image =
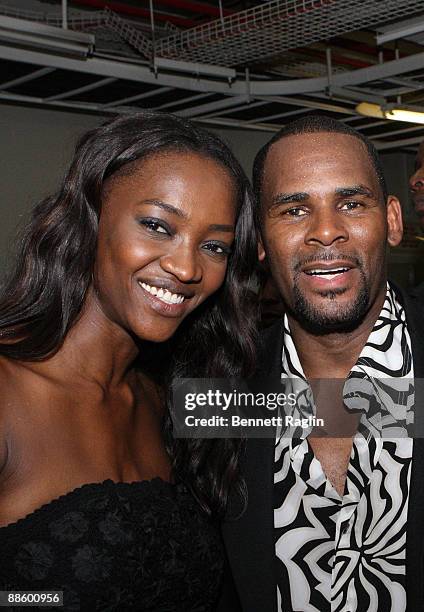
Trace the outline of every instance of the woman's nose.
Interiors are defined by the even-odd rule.
[[[163,270],[174,276],[183,283],[190,283],[200,282],[202,279],[202,268],[199,262],[196,249],[188,245],[181,244],[170,252],[162,256],[160,260],[160,264]]]

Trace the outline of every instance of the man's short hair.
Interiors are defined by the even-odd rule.
[[[366,149],[379,184],[384,202],[386,202],[388,194],[380,158],[376,149],[369,139],[356,130],[347,125],[328,116],[315,114],[309,115],[289,123],[276,133],[269,142],[264,145],[257,154],[254,161],[253,170],[253,184],[258,206],[260,203],[262,189],[264,166],[271,146],[285,137],[311,133],[340,133],[355,137],[363,143]]]

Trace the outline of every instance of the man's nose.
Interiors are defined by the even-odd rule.
[[[317,211],[312,214],[305,237],[305,244],[317,244],[325,246],[329,246],[335,242],[344,242],[348,240],[349,236],[348,230],[339,212],[333,209]]]
[[[415,173],[410,177],[409,184],[410,188],[412,191],[416,191],[423,190],[424,188],[424,166],[421,166],[421,167],[417,169]]]
[[[164,271],[174,276],[180,281],[186,283],[195,283],[201,281],[203,272],[199,260],[199,255],[196,247],[189,244],[181,243],[160,258],[160,265]]]

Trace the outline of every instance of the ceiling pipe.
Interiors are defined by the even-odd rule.
[[[62,5],[62,28],[64,29],[68,29],[68,21],[67,17],[68,9],[67,0],[62,0],[61,7]]]
[[[119,61],[110,58],[90,57],[83,61],[76,59],[44,52],[12,47],[0,43],[0,59],[22,62],[28,64],[75,71],[100,76],[111,77],[160,86],[174,87],[191,91],[218,93],[225,95],[239,95],[246,94],[246,83],[244,79],[230,84],[226,82],[181,75],[173,74],[154,74],[147,66],[136,63]],[[405,74],[422,69],[424,62],[424,51],[404,58],[365,68],[333,74],[333,87],[350,87]],[[300,78],[284,80],[250,80],[250,90],[252,99],[261,96],[291,96],[324,92],[328,82],[326,77],[316,77],[314,78]],[[295,98],[286,98],[296,104]],[[310,102],[316,109],[316,102]]]

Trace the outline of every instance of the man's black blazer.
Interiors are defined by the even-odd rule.
[[[246,510],[240,518],[225,521],[222,528],[229,568],[226,573],[223,596],[218,608],[218,612],[277,612],[276,603],[275,556],[273,503],[274,439],[248,439],[242,465],[242,471],[246,482],[248,499]],[[424,612],[424,439],[414,439],[409,506],[408,505],[406,571],[408,612]],[[424,390],[418,379],[424,379],[424,305],[418,296],[408,295],[400,290],[399,297],[404,305],[411,339],[416,383],[416,404],[415,423],[424,433]],[[282,324],[278,322],[264,331],[258,361],[259,374],[280,377],[283,334]],[[300,612],[288,607],[283,612]]]

